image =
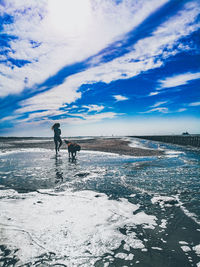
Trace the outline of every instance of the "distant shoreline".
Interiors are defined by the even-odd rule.
[[[189,134],[185,134],[180,135],[159,135],[141,136],[131,136],[131,137],[148,140],[155,141],[157,141],[171,144],[175,144],[183,146],[185,146],[200,147],[200,134],[193,135]]]

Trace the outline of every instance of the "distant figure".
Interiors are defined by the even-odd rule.
[[[52,126],[52,130],[54,130],[54,139],[56,154],[57,154],[62,144],[62,141],[60,136],[61,134],[61,130],[59,129],[60,127],[60,123],[56,123]],[[58,144],[59,142],[59,146]]]

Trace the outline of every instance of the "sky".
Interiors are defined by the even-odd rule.
[[[200,134],[200,2],[195,0],[64,0],[0,0],[0,136],[52,136],[51,125],[58,121],[61,125],[62,136],[123,135],[180,134],[186,131],[192,134]]]

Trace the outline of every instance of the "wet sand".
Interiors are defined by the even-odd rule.
[[[138,156],[154,156],[163,155],[163,152],[159,150],[145,149],[141,148],[131,147],[129,146],[131,142],[127,141],[117,138],[110,138],[106,139],[99,139],[83,140],[78,142],[81,146],[83,150],[101,151],[103,152],[116,153],[121,155]]]
[[[104,152],[114,153],[122,155],[137,156],[135,157],[146,156],[157,156],[165,154],[160,150],[146,149],[135,147],[131,147],[130,144],[131,142],[124,140],[120,138],[93,138],[89,139],[67,139],[73,142],[77,143],[81,146],[81,150],[99,151]],[[54,143],[51,138],[47,139],[39,138],[0,138],[0,148],[4,149],[23,148],[39,148],[54,149]],[[61,150],[67,150],[67,146],[63,143]]]

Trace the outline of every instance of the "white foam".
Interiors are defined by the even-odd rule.
[[[181,151],[174,150],[170,150],[166,149],[165,152],[165,153],[168,158],[173,158],[181,156],[179,155],[181,154],[185,154],[185,152]]]
[[[152,204],[159,204],[161,208],[167,207],[171,207],[174,203],[177,206],[179,206],[186,216],[190,217],[193,220],[198,224],[200,224],[200,223],[197,218],[197,215],[189,211],[184,207],[182,202],[179,199],[178,195],[177,195],[173,197],[163,196],[154,196],[151,200]]]
[[[184,252],[188,252],[191,251],[190,247],[186,246],[181,246],[181,248]]]
[[[128,254],[128,255],[125,253],[118,253],[114,256],[117,258],[128,260],[132,260],[134,256],[132,253]]]
[[[39,152],[52,152],[52,150],[43,148],[22,148],[20,149],[4,150],[0,151],[0,156],[6,156],[12,154],[22,153],[29,152],[29,153],[36,152],[36,153]]]
[[[82,149],[81,154],[85,153],[99,156],[109,156],[109,159],[114,158],[125,158],[129,159],[128,158],[132,159],[134,158],[138,159],[139,158],[143,158],[143,156],[139,157],[128,155],[122,155],[118,153],[98,151],[87,150],[83,150]]]
[[[161,223],[160,227],[163,228],[167,228],[166,224],[167,226],[167,220],[166,219],[162,219],[161,222]]]
[[[177,202],[177,201],[175,197],[161,196],[154,196],[151,200],[152,204],[159,204],[161,208],[168,207],[172,206],[171,205],[171,203]]]
[[[29,144],[34,143],[40,143],[43,142],[41,143],[53,141],[53,139],[48,139],[50,140],[44,139],[31,139],[27,140],[25,139],[23,140],[15,140],[10,142],[15,143],[20,143],[18,144],[23,143],[31,143]]]
[[[184,241],[179,241],[179,244],[184,245],[188,245],[188,243]]]
[[[57,193],[45,190],[40,193],[26,194],[20,194],[20,198],[14,200],[6,198],[1,199],[0,206],[1,213],[0,218],[2,231],[1,232],[0,243],[8,246],[13,249],[20,248],[16,253],[20,260],[17,264],[24,264],[32,260],[43,253],[52,251],[59,257],[68,256],[61,261],[68,265],[73,265],[78,266],[86,263],[91,267],[104,253],[111,253],[120,246],[122,241],[126,244],[137,249],[144,249],[144,245],[134,232],[128,231],[126,235],[123,234],[118,230],[126,226],[132,229],[137,225],[145,225],[148,227],[155,227],[156,223],[156,217],[140,212],[135,215],[132,213],[139,208],[139,205],[135,205],[122,198],[118,201],[114,200],[109,200],[105,194],[100,194],[96,197],[97,193],[92,191],[70,192]],[[127,253],[126,259],[131,256]]]
[[[183,206],[183,204],[180,200],[178,196],[176,196],[176,200],[177,200],[179,205],[181,209],[184,213],[184,214],[190,218],[198,224],[200,225],[200,221],[197,219],[197,215],[196,214],[191,212],[187,210],[185,206]]]
[[[152,247],[152,249],[156,250],[160,250],[161,252],[162,248],[158,247]]]
[[[146,146],[139,140],[134,139],[130,138],[123,138],[122,140],[131,142],[129,143],[129,147],[138,148],[146,149],[150,149],[150,148]]]
[[[200,256],[200,244],[195,246],[194,245],[193,249],[198,256]]]

